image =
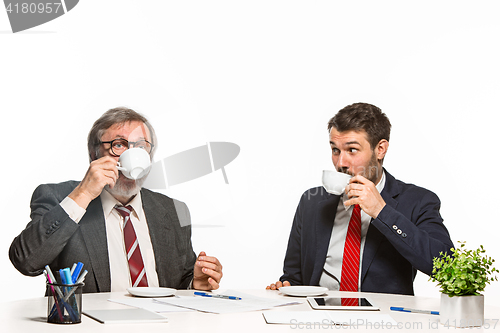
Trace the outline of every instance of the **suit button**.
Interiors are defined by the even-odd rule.
[[[405,234],[404,232],[402,235],[403,238],[406,238],[407,236],[406,232]]]
[[[399,228],[395,225],[393,225],[393,229],[396,230]]]
[[[401,229],[398,229],[397,232],[400,236],[402,233]]]

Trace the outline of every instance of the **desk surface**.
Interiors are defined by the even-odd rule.
[[[254,332],[310,331],[305,323],[301,326],[297,325],[266,324],[261,311],[248,312],[229,314],[215,314],[196,312],[175,312],[161,313],[168,318],[168,323],[126,324],[101,324],[82,314],[82,323],[73,325],[59,325],[46,323],[47,297],[40,297],[32,299],[9,302],[0,304],[0,323],[3,332],[34,332],[38,333],[62,331],[67,332],[90,332],[94,333],[103,332],[137,333],[138,326],[140,331],[147,329],[147,333],[158,332],[234,332],[238,331]],[[439,316],[431,315],[390,311],[390,306],[400,306],[418,309],[439,310],[439,298],[434,298],[366,293],[354,293],[358,296],[370,297],[380,308],[380,313],[390,315],[401,327],[392,327],[391,331],[418,332],[427,332],[454,331],[459,329],[446,327],[439,324]],[[83,294],[83,310],[100,309],[110,309],[127,308],[127,306],[107,301],[107,299],[127,298],[128,293],[117,293]],[[263,290],[240,290],[246,293],[261,297],[272,298],[285,298],[304,302],[300,304],[274,308],[269,311],[312,311],[305,298],[284,296],[277,291]],[[500,308],[485,305],[485,326],[481,328],[473,328],[474,332],[487,332],[500,331]],[[356,327],[329,327],[317,325],[315,330],[326,331],[343,331],[347,329],[354,329],[358,332],[382,330],[377,326],[370,327],[360,325]],[[353,293],[337,292],[329,292],[329,296],[340,296],[353,295]],[[192,291],[179,290],[177,295],[191,295]]]

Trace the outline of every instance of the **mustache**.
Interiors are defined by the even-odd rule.
[[[337,167],[337,172],[344,173],[349,175],[354,176],[354,174],[350,172],[349,172],[347,167],[339,167],[338,169]]]

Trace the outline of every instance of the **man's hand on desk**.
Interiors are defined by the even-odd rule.
[[[267,289],[265,290],[276,290],[283,286],[288,286],[292,285],[287,281],[285,281],[282,283],[281,281],[277,281],[276,283],[271,284],[265,288]]]
[[[219,288],[219,284],[222,277],[222,266],[217,258],[215,257],[206,256],[206,252],[200,252],[200,253],[194,266],[194,276],[192,286],[194,289],[201,290],[214,290]]]

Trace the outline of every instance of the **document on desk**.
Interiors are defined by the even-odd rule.
[[[128,298],[112,299],[107,299],[109,301],[129,306],[144,309],[150,311],[161,313],[162,312],[178,312],[195,311],[189,309],[167,304],[154,301],[154,299],[150,298],[126,297]]]
[[[223,293],[225,294],[240,297],[242,300],[233,300],[210,297],[192,296],[182,296],[174,298],[159,298],[154,300],[157,302],[200,311],[202,312],[217,313],[231,313],[262,310],[279,306],[303,303],[303,300],[299,301],[287,299],[271,299],[258,297],[232,290],[228,290]]]
[[[149,311],[142,309],[136,309],[117,309],[95,310],[89,310],[83,311],[84,314],[91,318],[104,324],[112,324],[147,323],[161,323],[168,322],[168,319],[157,313]]]
[[[262,313],[267,324],[273,324],[304,325],[318,323],[322,325],[353,326],[357,328],[364,327],[396,327],[398,323],[388,314],[369,313],[362,311],[313,310],[311,311],[266,311]]]

